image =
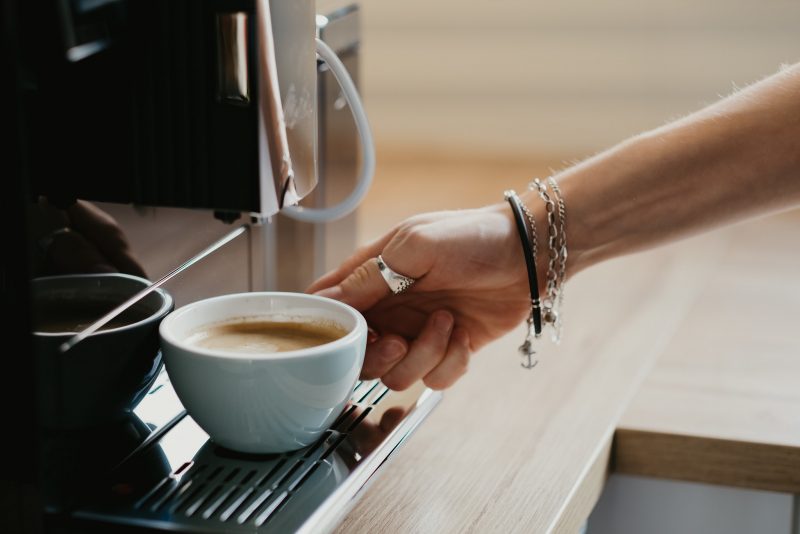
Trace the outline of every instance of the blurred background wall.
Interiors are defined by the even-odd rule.
[[[501,201],[503,188],[523,189],[531,176],[543,176],[633,135],[693,111],[778,70],[782,64],[800,61],[800,0],[363,0],[362,88],[379,148],[377,180],[359,214],[359,241],[373,239],[402,218],[421,211],[470,207]],[[785,532],[791,503],[788,496],[653,480],[613,477],[589,524],[589,534],[653,532],[699,532],[735,534],[751,532],[755,523],[760,532]]]
[[[392,151],[412,147],[426,151],[487,152],[542,159],[581,157],[703,106],[741,86],[776,71],[782,63],[799,61],[800,3],[796,0],[557,0],[367,0],[363,2],[363,88],[380,147]]]

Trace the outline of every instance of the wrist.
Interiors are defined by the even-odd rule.
[[[637,136],[560,173],[556,177],[567,203],[567,237],[570,244],[569,274],[573,274],[608,259],[641,250],[679,236],[687,220],[709,220],[709,209],[720,203],[715,200],[704,204],[702,195],[715,188],[697,188],[697,180],[707,173],[706,164],[708,149],[700,150],[694,142],[687,142],[683,138],[692,139],[687,133],[661,130]],[[692,202],[687,201],[686,191],[693,191]]]
[[[509,283],[519,290],[520,294],[528,294],[528,280],[525,259],[513,214],[507,202],[503,201],[482,208],[491,214],[494,228],[499,230],[496,235],[496,239],[492,261],[501,269]]]
[[[563,285],[566,278],[566,264],[567,256],[565,204],[561,189],[551,177],[543,181],[536,179],[529,184],[529,190],[523,193],[524,199],[514,191],[506,191],[505,196],[514,220],[526,264],[528,288],[531,298],[531,308],[526,338],[519,351],[529,360],[522,367],[531,368],[536,364],[531,358],[536,352],[533,348],[534,339],[541,336],[544,326],[552,327],[552,340],[557,343],[560,339],[562,325],[559,315],[563,294]]]
[[[627,190],[623,184],[640,182],[635,178],[641,174],[641,157],[651,149],[644,138],[633,138],[612,149],[597,155],[561,172],[554,176],[561,189],[567,206],[566,231],[568,245],[567,278],[597,263],[620,254],[624,240],[637,233],[637,228],[623,228],[627,213],[640,195],[636,190]]]
[[[539,197],[537,192],[527,189],[519,193],[520,200],[527,208],[533,217],[535,224],[535,245],[536,255],[535,260],[537,275],[538,287],[540,296],[544,295],[546,287],[548,259],[548,221],[545,206]],[[518,232],[515,232],[516,245],[521,251],[521,244]],[[509,216],[513,218],[513,214],[509,208]]]
[[[582,192],[576,187],[581,181],[578,177],[577,170],[569,169],[569,170],[554,176],[562,192],[566,205],[566,239],[568,247],[568,253],[566,265],[566,279],[570,278],[594,263],[598,235],[597,228],[587,223],[585,207],[582,203],[580,196]]]

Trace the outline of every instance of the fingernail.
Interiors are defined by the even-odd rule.
[[[314,293],[315,295],[329,298],[337,300],[341,300],[342,296],[342,291],[341,287],[337,285],[338,286],[334,286],[327,288],[323,289]]]
[[[394,340],[389,340],[384,343],[380,350],[382,359],[386,362],[392,362],[402,357],[406,351],[406,347],[401,342]]]
[[[439,312],[434,319],[434,327],[439,331],[444,334],[449,335],[454,321],[453,317],[450,313],[444,312]]]

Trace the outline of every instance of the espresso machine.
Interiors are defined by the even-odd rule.
[[[214,295],[265,290],[299,291],[350,254],[356,243],[356,206],[368,188],[374,164],[370,135],[340,69],[357,86],[359,63],[359,11],[357,5],[309,0],[13,0],[2,5],[3,116],[0,127],[13,143],[4,147],[3,219],[8,236],[1,279],[7,322],[7,387],[2,389],[8,429],[0,490],[0,532],[103,532],[140,529],[182,532],[327,532],[337,527],[395,452],[440,401],[440,395],[420,385],[403,392],[390,391],[378,381],[358,381],[345,412],[314,445],[281,455],[248,455],[226,450],[211,441],[178,400],[157,350],[140,366],[112,372],[97,364],[75,369],[69,353],[45,355],[59,366],[43,365],[37,338],[35,287],[48,277],[127,273],[143,280],[151,292],[164,291],[175,307]],[[108,362],[133,348],[111,345],[102,355]],[[108,401],[107,390],[126,397],[120,408]],[[58,416],[75,405],[73,395],[85,403],[68,418]],[[92,340],[91,331],[74,344],[75,350]],[[89,415],[101,404],[105,415],[96,421]]]

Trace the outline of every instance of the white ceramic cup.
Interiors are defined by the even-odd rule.
[[[255,292],[220,296],[188,304],[168,315],[160,325],[161,344],[167,370],[175,390],[188,412],[216,443],[230,449],[251,453],[277,453],[297,449],[312,443],[330,426],[343,410],[352,392],[363,362],[367,339],[367,323],[359,312],[346,304],[322,297],[297,293]],[[299,350],[273,353],[257,354],[206,348],[188,344],[186,340],[201,327],[218,323],[253,318],[281,321],[333,321],[348,331],[345,336],[330,343]]]

